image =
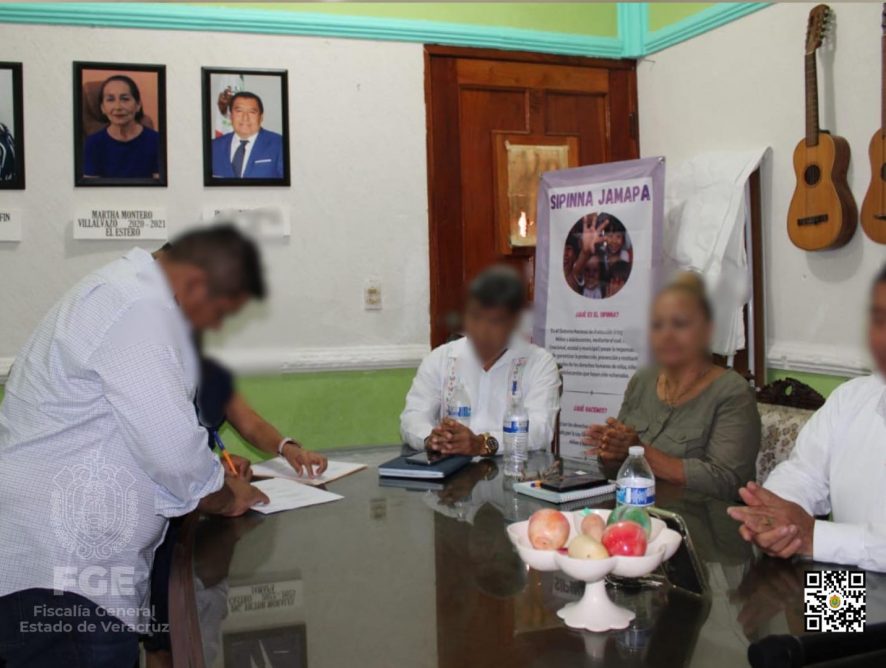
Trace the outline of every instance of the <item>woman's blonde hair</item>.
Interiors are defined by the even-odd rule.
[[[707,321],[711,321],[713,317],[713,310],[707,295],[705,283],[702,277],[699,273],[692,271],[681,271],[663,288],[659,294],[671,292],[676,292],[689,296],[697,305],[702,312]]]

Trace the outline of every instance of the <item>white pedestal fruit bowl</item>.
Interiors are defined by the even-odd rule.
[[[645,556],[615,556],[598,560],[577,559],[555,550],[540,550],[532,547],[528,534],[528,520],[514,523],[507,527],[508,536],[524,562],[529,566],[539,571],[561,571],[570,577],[586,583],[584,595],[580,600],[566,605],[556,613],[569,627],[597,632],[626,628],[635,617],[635,613],[613,603],[606,592],[605,577],[612,574],[625,578],[635,578],[648,575],[677,551],[682,539],[678,533],[666,527],[663,521],[653,517]],[[582,511],[562,512],[570,522],[570,535],[566,545],[579,533],[578,528],[584,515]],[[605,523],[611,510],[593,509],[593,513],[600,515]]]

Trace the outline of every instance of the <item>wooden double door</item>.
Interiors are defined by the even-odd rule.
[[[425,47],[428,148],[431,333],[433,347],[444,342],[457,332],[466,284],[483,268],[498,261],[512,264],[523,270],[531,287],[534,275],[534,249],[509,246],[502,228],[504,179],[501,151],[504,142],[545,145],[568,144],[571,150],[570,167],[635,158],[639,155],[637,126],[635,61],[552,56],[530,53],[429,46]]]

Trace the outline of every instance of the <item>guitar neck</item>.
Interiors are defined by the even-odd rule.
[[[819,123],[817,75],[816,55],[814,51],[805,55],[805,83],[806,105],[806,146],[817,146],[820,128]],[[884,58],[886,58],[886,50],[884,50]],[[886,49],[886,42],[884,42],[884,49]]]
[[[886,132],[886,33],[881,38],[881,121],[881,133]]]

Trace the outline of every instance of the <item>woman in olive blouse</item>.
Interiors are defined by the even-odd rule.
[[[737,488],[754,478],[756,458],[760,444],[761,426],[753,390],[738,373],[714,365],[710,351],[712,328],[711,310],[700,279],[695,274],[686,274],[659,293],[653,305],[650,340],[655,366],[639,370],[630,381],[617,419],[610,418],[606,424],[590,426],[583,440],[605,465],[615,466],[625,459],[628,447],[637,444],[645,445],[645,456],[657,478],[727,500],[738,499]]]

